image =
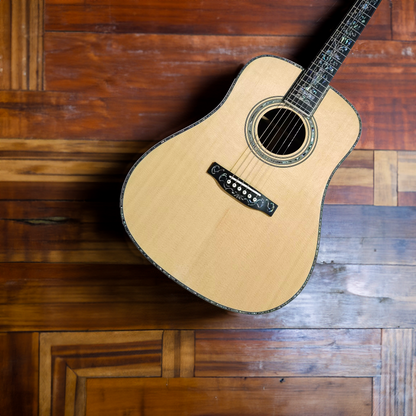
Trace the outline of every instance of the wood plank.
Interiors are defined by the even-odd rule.
[[[110,263],[127,264],[148,264],[127,236],[122,226],[117,203],[105,203],[57,201],[39,201],[35,206],[29,201],[0,201],[0,227],[2,231],[0,241],[0,262],[17,262],[21,261],[40,262]],[[318,263],[416,265],[416,238],[411,233],[414,228],[412,220],[416,214],[413,208],[405,208],[395,211],[381,210],[378,216],[376,208],[354,207],[349,218],[347,209],[334,209],[330,215],[324,215]],[[337,213],[344,213],[339,218]]]
[[[416,152],[398,152],[398,188],[399,192],[416,192]]]
[[[195,338],[194,331],[164,331],[163,338],[162,376],[166,378],[179,377],[193,377],[194,373],[194,360]]]
[[[349,377],[359,376],[366,377],[379,375],[381,366],[381,330],[280,330],[264,331],[196,331],[196,340],[195,377],[288,377],[292,376],[303,377],[334,377],[338,376]]]
[[[12,18],[11,33],[11,88],[17,90],[24,90],[28,89],[28,50],[27,46],[28,34],[28,4],[26,0],[12,0],[11,14]]]
[[[413,357],[415,353],[415,347],[413,343],[414,334],[412,329],[395,329],[397,330],[384,329],[382,339],[382,366],[381,389],[382,399],[380,403],[380,415],[414,415],[413,399],[414,392],[413,377]]]
[[[31,0],[29,3],[29,10],[30,16],[28,20],[29,22],[29,28],[28,35],[29,39],[28,56],[29,61],[28,88],[30,90],[35,90],[39,91],[43,90],[43,43],[44,21],[44,0]]]
[[[322,239],[320,245],[320,249],[317,261],[318,263],[327,264],[333,263],[338,264],[363,264],[398,265],[416,265],[416,239],[390,238],[340,238]]]
[[[11,88],[11,0],[5,0],[0,3],[0,90],[6,90]]]
[[[132,377],[161,376],[162,331],[143,331],[142,332],[72,333],[42,333],[40,339],[40,378],[39,415],[50,415],[52,408],[53,414],[64,414],[67,404],[66,394],[80,396],[79,400],[76,396],[74,408],[80,413],[85,402],[83,395],[82,382],[80,388],[76,385],[79,378],[84,378],[88,368],[90,370],[88,377]],[[67,375],[70,371],[75,372],[69,387]],[[77,376],[77,382],[72,381]],[[76,390],[74,394],[74,383]]]
[[[46,81],[49,89],[70,88],[78,93],[49,93],[40,97],[30,94],[0,94],[7,107],[3,112],[0,134],[4,137],[24,137],[59,138],[64,130],[67,138],[83,138],[156,140],[205,115],[223,98],[240,64],[261,53],[273,53],[287,57],[295,57],[299,38],[219,37],[171,36],[168,48],[163,35],[102,35],[104,40],[93,34],[66,34],[54,33],[47,36],[45,40],[47,67]],[[369,42],[359,41],[356,50],[347,63],[336,77],[334,84],[355,103],[363,118],[364,131],[359,148],[413,149],[415,93],[409,86],[415,82],[411,69],[415,58],[403,53],[405,42]],[[110,49],[102,50],[103,44],[110,45]],[[101,98],[93,98],[94,94],[105,95]],[[137,65],[143,71],[132,71]],[[177,82],[171,83],[173,74]],[[82,96],[84,89],[89,96]],[[162,52],[156,58],[155,51]]]
[[[416,234],[416,210],[412,207],[382,207],[360,206],[324,206],[322,223],[321,236],[329,238],[331,237],[342,238],[352,237],[383,238],[412,239]]]
[[[395,0],[392,4],[392,22],[393,38],[397,40],[403,40],[414,41],[416,38],[416,11],[415,2],[412,0]],[[411,47],[408,49],[411,50]]]
[[[373,193],[372,177],[374,169],[374,152],[366,150],[354,150],[342,164],[335,174],[331,181],[326,193],[325,200],[325,204],[344,204],[367,205],[373,205]],[[357,170],[361,173],[359,180],[349,173]]]
[[[21,182],[0,182],[0,200],[15,200],[26,201],[31,200],[35,201],[42,200],[53,200],[60,201],[64,200],[71,201],[101,201],[105,202],[118,200],[120,196],[121,183],[113,182],[108,183],[104,182],[97,183],[89,182]]]
[[[391,151],[375,151],[375,162],[374,175],[375,179],[374,194],[374,205],[397,206],[398,159],[397,152]]]
[[[416,192],[399,192],[398,195],[398,205],[401,206],[411,206],[416,207]]]
[[[246,0],[222,2],[214,1],[207,3],[201,1],[189,2],[181,0],[174,3],[167,3],[160,0],[146,1],[131,0],[120,3],[115,0],[92,0],[84,3],[72,0],[46,1],[46,19],[45,23],[47,31],[73,31],[163,33],[223,34],[232,35],[238,34],[307,36],[313,34],[331,17],[334,22],[339,20],[348,6],[344,1],[321,0],[311,4],[305,1],[292,1],[286,0],[274,3],[261,0],[254,5]],[[372,39],[390,39],[390,12],[388,2],[382,2],[369,26],[363,36]]]
[[[258,316],[253,320],[253,316],[230,313],[207,303],[177,285],[152,266],[42,264],[36,265],[26,264],[2,265],[1,271],[0,330],[6,331],[61,330],[73,331],[94,328],[98,330],[169,329],[238,329],[291,328],[392,328],[399,326],[416,327],[416,290],[414,285],[415,267],[403,266],[346,265],[329,264],[316,266],[314,273],[302,293],[293,301],[282,309],[272,313]]]
[[[20,416],[37,416],[38,400],[38,380],[39,362],[38,358],[39,348],[39,337],[37,333],[0,333],[0,367],[1,371],[0,384],[1,397],[0,404],[0,414],[7,415],[12,411]]]
[[[143,414],[142,411],[156,416],[161,415],[252,415],[253,411],[258,415],[270,415],[278,409],[281,416],[298,415],[301,407],[302,413],[321,416],[338,414],[353,415],[371,415],[371,379],[365,378],[340,379],[304,378],[285,378],[282,382],[278,378],[250,379],[184,379],[121,379],[117,380],[93,379],[87,381],[87,415],[101,415],[106,411],[112,414],[121,416],[128,409],[131,416]]]

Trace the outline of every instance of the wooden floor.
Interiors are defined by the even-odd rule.
[[[164,1],[157,0],[1,0],[0,11],[0,415],[36,416],[151,415],[291,415],[416,416],[416,113],[416,8],[414,0],[384,0],[332,84],[361,112],[364,133],[356,149],[334,176],[327,194],[318,263],[308,285],[298,298],[281,310],[261,316],[240,315],[221,310],[188,293],[148,264],[129,241],[119,218],[118,200],[122,180],[135,160],[153,143],[206,114],[219,103],[242,65],[258,54],[275,54],[306,65],[328,35],[330,25],[353,0],[257,0]]]

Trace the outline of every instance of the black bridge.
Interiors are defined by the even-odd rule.
[[[217,163],[213,163],[208,170],[208,173],[217,180],[218,184],[229,194],[242,203],[247,206],[254,209],[265,213],[271,217],[277,209],[277,205],[245,182]]]

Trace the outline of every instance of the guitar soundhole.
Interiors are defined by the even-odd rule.
[[[264,148],[270,152],[277,155],[288,155],[295,152],[302,147],[306,137],[306,128],[300,116],[291,110],[280,107],[271,110],[265,113],[260,120],[257,129],[259,139]]]

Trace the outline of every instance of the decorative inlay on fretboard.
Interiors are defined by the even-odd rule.
[[[314,60],[308,68],[302,72],[298,79],[294,84],[283,100],[308,116],[312,115],[328,89],[330,82],[367,24],[381,1],[382,0],[357,0],[353,6]]]

